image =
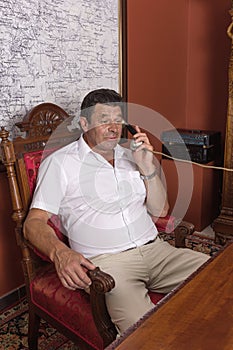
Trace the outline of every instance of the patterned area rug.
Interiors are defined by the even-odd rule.
[[[0,315],[0,350],[23,350],[28,349],[27,342],[27,336],[28,328],[27,330],[28,318],[28,305],[26,300],[22,300],[20,303],[10,308],[1,314]],[[39,347],[40,350],[78,350],[78,347],[74,345],[74,344],[44,321],[42,321],[40,326]],[[213,239],[205,238],[203,236],[196,234],[186,237],[186,246],[194,250],[203,252],[212,256],[213,255],[223,247],[214,243]],[[167,234],[162,238],[173,244],[175,238],[171,234]]]
[[[27,344],[28,324],[28,305],[25,299],[23,301],[7,310],[0,315],[0,350],[22,350],[29,349]],[[68,341],[66,337],[57,332],[57,331],[44,321],[41,321],[40,327],[38,345],[39,350],[78,350],[78,347],[74,345],[71,341]]]
[[[196,251],[198,251],[209,255],[212,256],[219,251],[222,247],[222,246],[215,243],[213,239],[214,238],[209,238],[208,236],[204,236],[200,233],[195,233],[191,235],[187,235],[185,242],[186,247]],[[168,234],[166,233],[159,236],[164,239],[164,240],[169,242],[170,244],[174,245],[174,234],[172,233]]]

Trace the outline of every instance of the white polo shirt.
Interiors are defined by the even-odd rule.
[[[37,185],[32,202],[31,208],[38,208],[59,215],[63,228],[63,232],[68,236],[71,248],[82,254],[87,258],[106,253],[115,253],[142,245],[156,237],[157,230],[148,213],[145,204],[146,190],[133,159],[131,151],[118,145],[114,149],[114,167],[100,155],[92,151],[81,135],[79,140],[72,143],[55,152],[43,160],[39,169]]]

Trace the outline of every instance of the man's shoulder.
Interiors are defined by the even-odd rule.
[[[56,157],[57,156],[65,154],[73,154],[74,152],[77,153],[78,149],[78,142],[76,141],[74,141],[60,148],[53,153]]]
[[[78,145],[77,141],[75,141],[71,143],[62,147],[51,152],[46,155],[46,151],[45,149],[43,160],[43,162],[59,161],[60,162],[66,158],[72,156],[73,158],[73,156],[78,154]]]

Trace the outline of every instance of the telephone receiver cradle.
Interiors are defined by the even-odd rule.
[[[144,142],[136,142],[133,138],[130,143],[130,148],[133,152],[134,151]],[[135,128],[130,124],[125,124],[125,126],[132,135],[135,135],[137,132]]]

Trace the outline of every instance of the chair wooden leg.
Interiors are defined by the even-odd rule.
[[[29,309],[29,313],[28,332],[28,342],[29,350],[37,350],[38,348],[38,338],[40,322],[41,317],[37,315],[34,311],[32,307],[30,308]]]

